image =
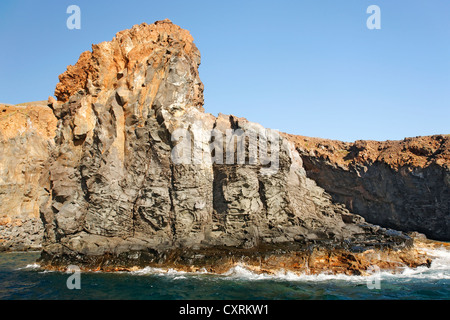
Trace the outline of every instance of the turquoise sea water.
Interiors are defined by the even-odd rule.
[[[383,273],[369,277],[321,275],[317,276],[282,273],[276,276],[263,276],[254,274],[241,266],[236,267],[226,275],[194,274],[147,268],[133,273],[108,273],[92,272],[80,274],[80,289],[68,290],[67,280],[72,274],[67,273],[42,271],[35,263],[39,253],[0,253],[0,300],[140,300],[306,300],[371,300],[375,299],[392,300],[418,299],[425,300],[450,300],[450,252],[441,251],[436,253],[437,257],[429,269],[424,267],[416,270],[406,269],[400,274],[395,275]]]

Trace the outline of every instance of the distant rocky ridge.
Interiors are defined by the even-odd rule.
[[[246,134],[268,132],[262,126],[234,116],[205,114],[203,107],[203,85],[199,76],[200,55],[189,32],[165,20],[151,25],[142,24],[118,33],[112,41],[93,46],[92,52],[84,52],[77,63],[61,75],[55,93],[59,101],[48,101],[57,122],[45,137],[46,144],[41,153],[45,163],[34,176],[38,193],[32,197],[39,206],[44,232],[41,264],[48,268],[62,268],[70,264],[76,264],[92,269],[117,270],[149,265],[168,266],[184,269],[205,267],[217,271],[240,261],[267,270],[283,266],[299,271],[307,270],[360,273],[370,265],[390,268],[404,264],[411,266],[429,264],[428,258],[414,247],[412,238],[406,234],[367,223],[362,216],[352,213],[306,175],[311,173],[311,162],[301,144],[293,136],[280,135],[277,171],[269,176],[260,173],[267,166],[259,160],[252,164],[229,164],[209,162],[178,164],[173,161],[173,151],[177,145],[173,133],[181,129],[197,137],[213,130],[224,134],[231,130],[240,130]],[[213,157],[210,148],[213,140],[192,140],[193,147]],[[6,139],[12,148],[18,142],[10,137]],[[5,157],[1,162],[10,166],[13,160]],[[247,163],[251,157],[249,149],[245,155]],[[7,213],[2,202],[0,210]],[[348,178],[349,186],[356,183]]]
[[[366,218],[368,222],[403,231],[416,231],[426,234],[430,239],[450,241],[450,135],[439,135],[423,137],[407,138],[401,141],[358,141],[353,143],[306,137],[287,135],[290,140],[294,142],[303,160],[307,175],[333,196],[334,201],[345,204],[348,209]]]

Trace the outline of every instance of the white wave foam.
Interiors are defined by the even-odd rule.
[[[146,267],[140,270],[132,271],[131,270],[131,274],[138,275],[168,275],[175,276],[180,275],[187,274],[187,272],[174,270],[175,269],[167,269],[150,267]]]
[[[405,268],[402,273],[397,276],[402,278],[421,279],[434,279],[438,280],[443,279],[450,279],[450,250],[444,249],[424,249],[422,250],[432,258],[432,262],[429,268],[424,266],[413,269],[414,268]]]
[[[40,265],[36,263],[32,263],[34,264],[29,264],[24,267],[16,269],[19,270],[34,269],[39,269],[40,267]]]
[[[145,268],[129,272],[134,275],[156,275],[171,276],[175,276],[196,275],[202,275],[211,274],[204,268],[203,268],[196,272],[193,272],[179,271],[171,268],[169,269],[150,267],[145,267]]]
[[[229,270],[224,276],[230,279],[253,280],[268,280],[297,281],[312,281],[316,282],[318,281],[341,280],[359,282],[367,279],[359,276],[339,274],[329,274],[325,273],[317,274],[300,274],[285,270],[281,269],[277,273],[273,274],[259,274],[252,271],[246,268],[245,265],[237,265]]]
[[[348,281],[356,283],[364,283],[369,279],[376,276],[381,280],[389,280],[428,279],[433,280],[450,279],[450,250],[442,249],[424,250],[433,260],[429,268],[425,266],[414,268],[405,267],[399,272],[394,273],[387,271],[381,271],[368,277],[364,276],[325,273],[315,274],[300,274],[280,269],[276,274],[262,274],[252,271],[244,264],[238,264],[222,275],[211,274],[204,269],[198,272],[191,272],[179,271],[172,269],[168,269],[148,267],[136,271],[132,271],[131,274],[138,275],[154,275],[169,276],[176,280],[181,279],[185,279],[189,276],[206,275],[213,275],[227,279],[236,280],[248,280],[252,281],[265,280],[274,280],[296,282],[294,281],[305,282],[319,282],[335,280],[340,281]]]

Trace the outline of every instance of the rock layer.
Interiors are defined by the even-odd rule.
[[[290,140],[296,143],[296,147],[301,155],[308,176],[332,195],[334,201],[345,204],[348,209],[364,217],[368,222],[407,232],[416,231],[423,233],[433,240],[450,241],[450,135],[438,135],[426,137],[407,138],[402,141],[388,141],[384,142],[368,141],[359,141],[352,143],[287,135]]]
[[[142,24],[118,33],[112,41],[93,46],[93,50],[82,54],[77,64],[61,75],[55,94],[59,101],[51,104],[58,121],[54,150],[51,159],[49,180],[51,201],[42,203],[41,210],[45,228],[45,244],[41,262],[44,266],[53,267],[76,264],[107,270],[144,264],[169,265],[183,257],[183,252],[204,264],[209,260],[219,264],[224,255],[253,257],[257,254],[279,255],[288,250],[310,256],[313,248],[358,252],[370,250],[410,250],[413,240],[404,234],[372,225],[333,201],[326,192],[308,177],[294,143],[257,124],[231,116],[221,115],[215,117],[203,112],[203,85],[199,77],[200,54],[189,33],[165,19],[152,25]],[[234,162],[217,161],[235,142],[228,136],[229,132],[248,136],[241,143],[245,152],[232,151]],[[182,151],[183,161],[175,161],[174,151]],[[253,151],[251,141],[256,141],[257,148]],[[185,158],[188,151],[197,156]],[[255,157],[255,150],[262,152]]]
[[[388,250],[370,249],[359,252],[338,248],[327,248],[321,245],[310,246],[306,249],[293,245],[275,248],[261,247],[252,249],[224,248],[204,248],[200,249],[178,248],[163,252],[151,251],[141,251],[127,252],[117,255],[110,253],[99,256],[93,256],[79,255],[77,262],[82,270],[111,272],[122,271],[137,271],[149,267],[163,268],[177,271],[222,274],[232,272],[234,267],[240,267],[257,274],[279,274],[283,272],[291,272],[298,275],[337,274],[358,275],[369,276],[380,270],[388,271],[393,273],[402,272],[405,268],[430,267],[433,257],[430,253],[430,249],[448,250],[448,243],[431,242],[425,243],[415,240],[414,246],[410,248],[401,250]],[[44,251],[43,261],[52,260],[51,264],[45,264],[46,269],[61,271],[66,271],[68,264],[73,263],[73,258],[66,256],[47,256]]]
[[[54,144],[53,140],[56,128],[56,120],[51,109],[44,105],[26,105],[19,106],[0,105],[0,250],[35,250],[40,248],[43,234],[43,226],[40,217],[40,205],[47,201],[48,191],[51,187],[45,183],[48,177],[48,170],[47,165],[50,151]]]

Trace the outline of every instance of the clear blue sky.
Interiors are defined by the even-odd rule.
[[[151,23],[167,18],[191,32],[202,54],[201,78],[205,85],[205,110],[216,115],[220,112],[246,118],[270,128],[295,134],[351,141],[359,139],[396,140],[414,136],[450,133],[450,1],[446,0],[279,0],[275,1],[255,0],[226,1],[208,0],[173,1],[151,0],[106,1],[62,0],[1,0],[0,5],[0,102],[13,104],[46,99],[53,94],[59,75],[66,70],[67,65],[75,63],[82,52],[91,49],[91,44],[111,40],[117,32],[143,22]],[[75,4],[81,8],[81,30],[70,30],[66,28],[67,6]],[[367,7],[374,4],[381,8],[381,30],[370,30],[366,27]]]

